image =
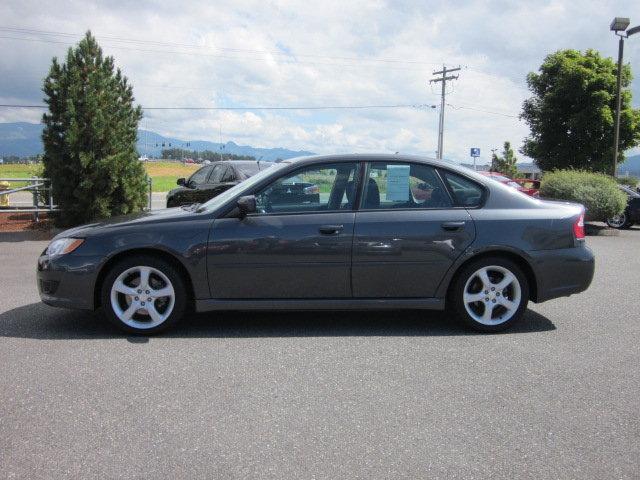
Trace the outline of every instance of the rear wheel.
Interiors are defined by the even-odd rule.
[[[154,334],[166,329],[177,322],[184,314],[187,302],[187,292],[183,278],[171,264],[159,258],[147,255],[127,258],[113,266],[105,278],[101,293],[102,305],[106,318],[121,329],[129,333],[144,334]]]
[[[465,325],[477,331],[486,332],[495,332],[505,330],[518,321],[524,315],[529,299],[529,289],[526,277],[516,263],[504,258],[494,257],[477,260],[469,264],[459,274],[450,291],[450,301],[457,318]]]
[[[631,228],[632,223],[628,219],[626,212],[621,213],[623,214],[618,215],[606,220],[607,225],[612,228],[621,229]]]

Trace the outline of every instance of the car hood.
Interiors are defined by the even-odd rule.
[[[180,207],[148,211],[127,215],[113,217],[96,222],[79,226],[63,231],[54,238],[73,237],[78,237],[82,238],[94,236],[107,231],[120,228],[124,228],[153,223],[162,223],[180,218],[190,218],[194,215],[198,215],[194,211]]]
[[[172,196],[180,192],[184,191],[191,190],[191,189],[184,187],[180,186],[171,190],[167,193],[167,196]]]

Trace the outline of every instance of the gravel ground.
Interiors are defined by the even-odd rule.
[[[413,312],[346,313],[230,313],[193,317],[166,335],[149,339],[121,336],[94,314],[53,309],[39,303],[35,283],[35,259],[45,242],[0,242],[3,299],[0,303],[0,474],[3,478],[367,478],[563,478],[640,478],[640,316],[638,306],[640,259],[640,229],[588,239],[598,261],[593,286],[584,294],[531,306],[523,322],[508,334],[473,335],[453,324],[445,314]]]

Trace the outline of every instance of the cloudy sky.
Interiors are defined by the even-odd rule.
[[[438,110],[429,106],[439,103],[439,86],[428,84],[434,70],[460,66],[459,79],[449,84],[445,114],[445,157],[467,162],[470,146],[481,147],[483,160],[507,139],[519,148],[529,129],[517,117],[527,94],[525,75],[538,67],[546,54],[562,48],[594,49],[615,57],[618,43],[607,27],[614,16],[630,16],[633,25],[640,24],[640,5],[637,0],[599,1],[387,1],[377,0],[267,1],[230,0],[138,2],[113,0],[108,2],[5,0],[0,5],[0,104],[41,104],[41,84],[53,56],[61,57],[89,28],[133,83],[137,102],[147,107],[250,107],[410,105],[415,107],[318,110],[147,110],[141,127],[178,138],[232,141],[253,146],[303,149],[321,153],[344,152],[401,152],[434,155],[437,145]],[[640,35],[626,42],[625,57],[639,77],[633,83],[634,105],[640,107]],[[0,108],[0,122],[21,121],[39,122],[41,111]]]

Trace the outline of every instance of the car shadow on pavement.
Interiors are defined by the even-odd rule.
[[[313,312],[215,312],[207,314],[193,314],[168,331],[158,335],[162,337],[193,338],[313,337],[356,336],[455,336],[476,334],[464,328],[443,312],[406,310],[401,311]],[[70,340],[116,338],[126,338],[133,343],[146,343],[148,337],[130,336],[122,333],[96,313],[66,310],[49,307],[41,303],[33,303],[0,313],[0,337],[24,338],[50,340]],[[528,309],[523,320],[505,333],[510,334],[541,332],[555,330],[555,326],[548,318]]]

